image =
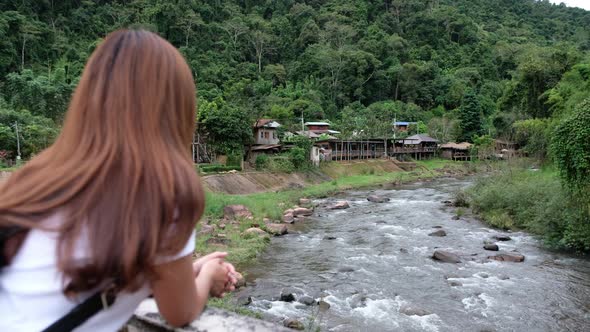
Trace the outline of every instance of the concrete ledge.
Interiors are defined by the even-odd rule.
[[[209,307],[201,314],[200,318],[184,328],[174,328],[168,325],[159,314],[154,299],[147,299],[141,303],[128,325],[127,329],[129,332],[136,331],[159,332],[179,331],[184,332],[243,332],[288,332],[293,330],[272,323],[249,317],[243,316],[223,310]]]

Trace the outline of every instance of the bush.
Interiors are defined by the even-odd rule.
[[[562,187],[557,173],[552,170],[544,170],[533,172],[529,170],[513,170],[493,176],[481,179],[471,188],[467,192],[473,210],[481,215],[486,222],[493,226],[505,229],[523,229],[541,236],[550,247],[580,251],[590,251],[590,212],[573,197],[570,192]]]
[[[296,170],[293,164],[289,158],[282,156],[277,156],[279,157],[274,157],[269,159],[269,168],[271,172],[275,172],[290,173]]]
[[[293,147],[289,152],[289,159],[293,165],[295,169],[303,169],[306,165],[307,167],[308,161],[307,154],[305,149],[298,147]]]
[[[267,168],[269,163],[269,158],[267,155],[263,154],[257,156],[255,162],[255,167],[257,170],[261,170]]]
[[[229,166],[241,166],[241,163],[243,159],[243,154],[240,152],[232,152],[227,155],[227,160],[226,165]]]

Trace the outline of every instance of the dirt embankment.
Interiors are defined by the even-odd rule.
[[[402,171],[394,162],[387,160],[362,160],[364,161],[334,162],[323,165],[320,169],[312,172],[302,173],[293,173],[289,174],[283,173],[253,172],[227,173],[204,176],[202,179],[208,189],[215,192],[220,192],[230,194],[247,194],[270,191],[301,188],[306,185],[311,184],[316,184],[328,181],[344,176]]]

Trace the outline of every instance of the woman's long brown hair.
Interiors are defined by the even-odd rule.
[[[194,127],[196,100],[195,87],[191,71],[180,53],[169,43],[153,33],[141,30],[122,30],[110,34],[91,56],[71,100],[61,133],[54,144],[14,173],[0,188],[0,227],[51,228],[41,221],[58,212],[64,219],[58,228],[58,266],[65,276],[65,293],[70,294],[91,289],[110,279],[116,279],[121,289],[136,290],[153,270],[157,256],[174,254],[184,246],[204,208],[204,195],[189,153]],[[88,238],[89,261],[81,262],[74,257],[80,237]]]

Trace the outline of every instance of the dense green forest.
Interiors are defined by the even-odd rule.
[[[17,156],[16,130],[18,125],[22,156],[28,158],[48,146],[57,135],[72,92],[91,52],[109,32],[125,27],[149,29],[158,33],[181,50],[193,70],[198,89],[200,129],[206,132],[213,147],[223,153],[239,151],[252,139],[251,125],[258,117],[272,117],[291,130],[300,128],[301,119],[330,121],[344,138],[385,138],[391,135],[392,119],[419,122],[418,127],[442,141],[490,142],[492,136],[517,141],[530,156],[557,166],[564,186],[556,185],[557,177],[512,176],[504,179],[516,198],[536,197],[537,206],[509,198],[505,183],[494,189],[491,183],[482,186],[472,202],[499,227],[517,226],[548,234],[555,246],[590,250],[590,100],[590,92],[590,12],[544,1],[524,0],[273,0],[210,1],[198,0],[23,0],[1,2],[0,8],[0,164]],[[566,205],[568,214],[560,214]]]
[[[0,149],[13,158],[16,153],[14,121],[20,123],[24,157],[42,150],[57,133],[71,93],[90,53],[110,31],[126,27],[139,27],[155,31],[179,48],[193,68],[198,87],[202,127],[208,129],[212,140],[223,137],[217,147],[222,150],[235,149],[249,140],[249,126],[255,118],[267,115],[290,127],[297,126],[302,116],[306,120],[329,120],[346,136],[384,137],[391,134],[390,122],[395,118],[404,121],[422,121],[433,136],[442,140],[468,140],[482,134],[520,140],[533,153],[543,157],[546,152],[546,132],[555,119],[571,112],[574,106],[590,95],[590,12],[542,1],[524,0],[415,0],[249,1],[155,0],[83,1],[23,0],[0,3],[0,31],[3,36],[0,47]],[[212,124],[227,124],[220,128]]]

